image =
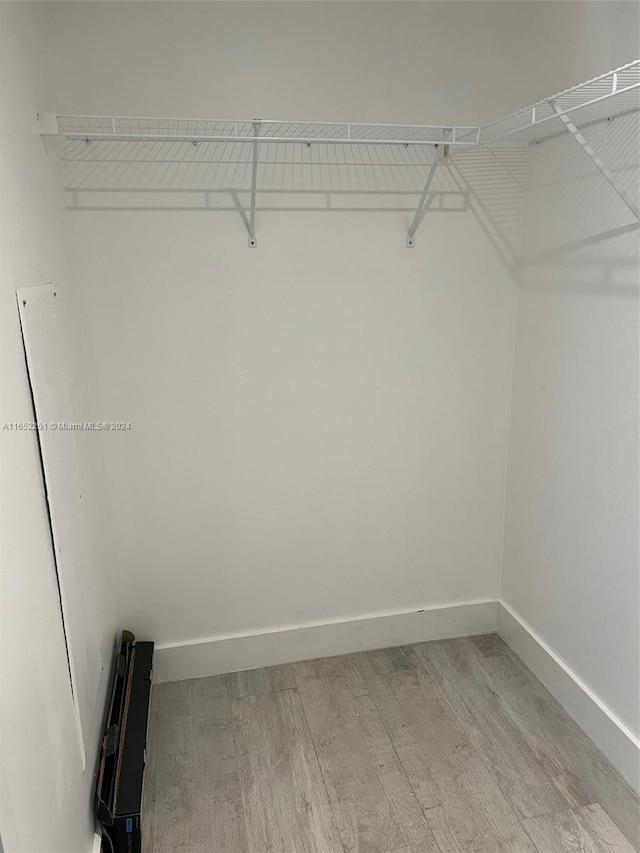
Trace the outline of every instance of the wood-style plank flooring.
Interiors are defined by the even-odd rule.
[[[640,853],[640,805],[636,796],[594,744],[496,634],[482,637],[440,641],[156,686],[153,691],[143,827],[143,853],[635,853]]]

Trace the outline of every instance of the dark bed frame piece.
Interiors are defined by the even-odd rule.
[[[137,642],[131,632],[123,631],[119,650],[116,657],[105,730],[102,744],[96,791],[96,816],[103,829],[103,833],[109,840],[112,853],[141,853],[141,813],[149,713],[154,642]]]

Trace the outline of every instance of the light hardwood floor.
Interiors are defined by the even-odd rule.
[[[144,817],[143,853],[631,853],[640,851],[639,800],[585,734],[497,635],[442,641],[162,685],[153,688]]]

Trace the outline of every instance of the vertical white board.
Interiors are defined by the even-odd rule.
[[[95,637],[96,604],[91,593],[90,574],[93,570],[88,528],[82,497],[82,484],[78,430],[61,426],[75,422],[71,404],[62,346],[56,313],[56,295],[52,283],[18,290],[17,294],[29,379],[33,398],[55,556],[55,560],[79,742],[82,768],[86,768],[86,740],[93,720],[101,677],[101,661],[99,645]]]

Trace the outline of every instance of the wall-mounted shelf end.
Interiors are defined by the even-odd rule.
[[[39,112],[37,115],[38,122],[41,136],[57,136],[60,132],[58,122],[58,116],[56,113],[46,112]]]

